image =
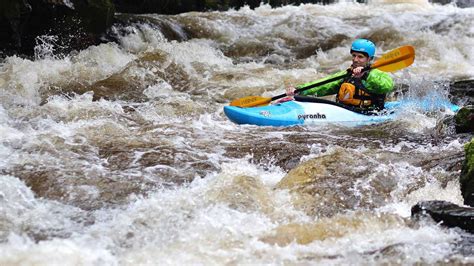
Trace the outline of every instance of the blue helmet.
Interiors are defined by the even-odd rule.
[[[352,43],[351,47],[351,51],[359,52],[367,54],[371,59],[374,57],[376,47],[374,43],[369,40],[365,39],[357,39]]]

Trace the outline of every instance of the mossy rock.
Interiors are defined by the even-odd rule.
[[[460,178],[461,188],[462,195],[464,199],[464,204],[474,207],[474,137],[469,143],[465,145],[465,158],[462,169]]]
[[[455,117],[455,124],[456,132],[459,133],[467,133],[474,132],[474,107],[473,105],[469,105],[464,107],[459,110]]]

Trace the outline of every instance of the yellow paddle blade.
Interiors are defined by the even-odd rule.
[[[248,96],[246,97],[240,98],[232,101],[230,104],[230,106],[248,107],[260,106],[265,105],[271,102],[273,98],[269,98],[260,96]]]
[[[376,68],[382,71],[389,72],[393,72],[407,67],[413,63],[415,58],[415,51],[413,46],[403,46],[389,52],[385,54],[373,64],[371,66],[372,69]]]

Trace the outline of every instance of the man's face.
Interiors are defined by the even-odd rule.
[[[365,67],[369,62],[370,61],[368,56],[367,56],[363,53],[357,52],[353,52],[351,53],[352,57],[352,67]]]

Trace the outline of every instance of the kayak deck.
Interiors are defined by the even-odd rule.
[[[235,123],[240,124],[248,124],[266,126],[286,126],[308,124],[337,123],[364,124],[375,122],[385,121],[390,118],[390,111],[385,111],[377,113],[368,113],[364,114],[356,112],[341,104],[327,100],[318,98],[302,96],[296,96],[294,101],[289,101],[272,105],[258,107],[244,108],[233,106],[225,106],[224,111],[228,118]],[[391,106],[387,106],[387,110],[391,109]]]
[[[396,114],[396,110],[403,105],[414,105],[419,107],[423,110],[432,110],[440,107],[449,109],[456,112],[460,107],[444,100],[438,101],[424,101],[418,102],[412,101],[396,102],[386,102],[384,110],[377,112],[356,112],[353,108],[331,101],[319,98],[304,96],[295,96],[293,101],[288,101],[271,105],[256,107],[245,108],[234,106],[225,106],[224,111],[227,117],[236,124],[247,124],[263,126],[281,126],[304,125],[318,125],[330,123],[335,124],[341,124],[351,126],[369,125],[386,121],[393,119]]]

